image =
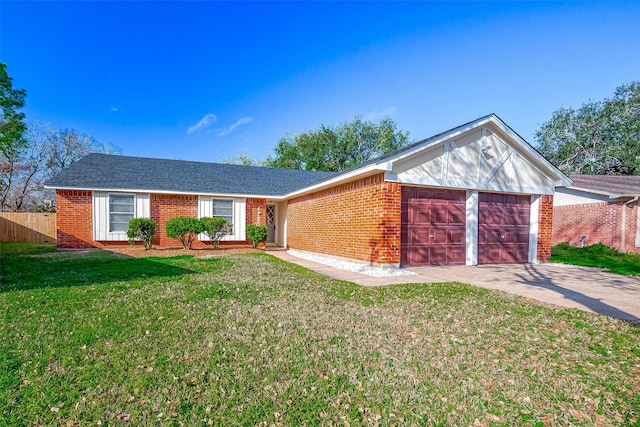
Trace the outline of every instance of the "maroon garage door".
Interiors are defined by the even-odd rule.
[[[478,264],[511,263],[524,263],[528,262],[530,212],[530,196],[487,193],[479,193]]]
[[[401,231],[401,264],[407,266],[443,265],[448,264],[465,264],[465,206],[466,195],[465,191],[459,191],[409,187],[402,187]]]

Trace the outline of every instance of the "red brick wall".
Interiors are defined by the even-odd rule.
[[[92,191],[57,190],[56,194],[57,220],[57,238],[59,248],[77,249],[123,245],[128,245],[127,241],[93,241]],[[179,240],[166,237],[166,221],[179,215],[198,218],[198,197],[187,195],[150,194],[150,203],[151,219],[158,224],[153,240],[153,244],[162,247],[180,247]],[[266,203],[264,199],[247,199],[247,219],[251,211],[257,211],[257,206],[261,206],[263,224],[266,208]],[[194,241],[193,247],[201,247],[210,246],[209,242]],[[222,242],[221,245],[237,246],[239,242]],[[253,201],[250,205],[249,201]]]
[[[539,199],[538,224],[537,260],[543,262],[549,261],[551,254],[553,227],[553,218],[554,214],[553,207],[553,196],[549,195],[542,195]]]
[[[190,195],[151,194],[150,201],[151,219],[158,224],[153,240],[153,244],[165,247],[180,247],[181,245],[177,239],[167,237],[166,232],[166,222],[170,219],[179,216],[185,216],[198,218],[198,197]],[[203,246],[203,242],[194,241],[194,247]]]
[[[56,206],[57,246],[60,248],[71,249],[77,249],[90,248],[98,246],[93,240],[92,196],[91,191],[68,190],[56,190]]]
[[[371,262],[375,264],[394,265],[400,263],[400,215],[401,193],[399,183],[384,182],[384,174],[379,174],[289,200],[287,212],[287,243],[290,248],[327,254]]]
[[[636,203],[626,206],[621,202],[603,202],[601,203],[572,205],[566,206],[558,206],[554,208],[553,233],[553,245],[566,242],[574,246],[581,246],[581,236],[585,236],[584,244],[589,245],[601,243],[622,251],[622,210],[626,209],[626,221],[625,252],[640,253],[640,248],[635,246],[638,208]]]
[[[246,224],[255,224],[266,225],[266,199],[258,198],[246,198]]]

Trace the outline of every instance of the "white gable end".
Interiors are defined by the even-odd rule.
[[[539,194],[553,194],[555,184],[548,176],[529,160],[529,154],[519,144],[510,142],[508,136],[502,136],[488,125],[445,140],[412,155],[394,162],[392,171],[388,173],[386,178],[400,183],[488,191]]]

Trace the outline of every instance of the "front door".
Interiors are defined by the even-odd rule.
[[[267,234],[267,243],[275,243],[276,213],[276,209],[275,205],[266,205],[266,212]]]

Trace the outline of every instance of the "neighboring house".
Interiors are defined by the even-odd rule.
[[[640,253],[640,218],[638,214],[638,202],[640,195],[640,176],[571,175],[572,186],[557,188],[554,200],[553,244],[567,242],[574,246],[583,246],[602,243],[623,252]]]
[[[245,226],[251,223],[267,224],[269,232],[268,242],[284,247],[343,257],[383,266],[411,266],[452,264],[521,263],[548,260],[550,255],[553,195],[556,186],[568,186],[572,182],[493,113],[340,173],[328,173],[95,154],[85,157],[48,182],[46,187],[56,189],[59,248],[106,247],[124,242],[128,219],[147,216],[159,224],[153,244],[176,247],[177,241],[166,237],[165,222],[178,215],[225,217],[233,223],[234,234],[224,239],[231,243],[246,243]],[[205,244],[205,237],[200,236],[199,246]]]

